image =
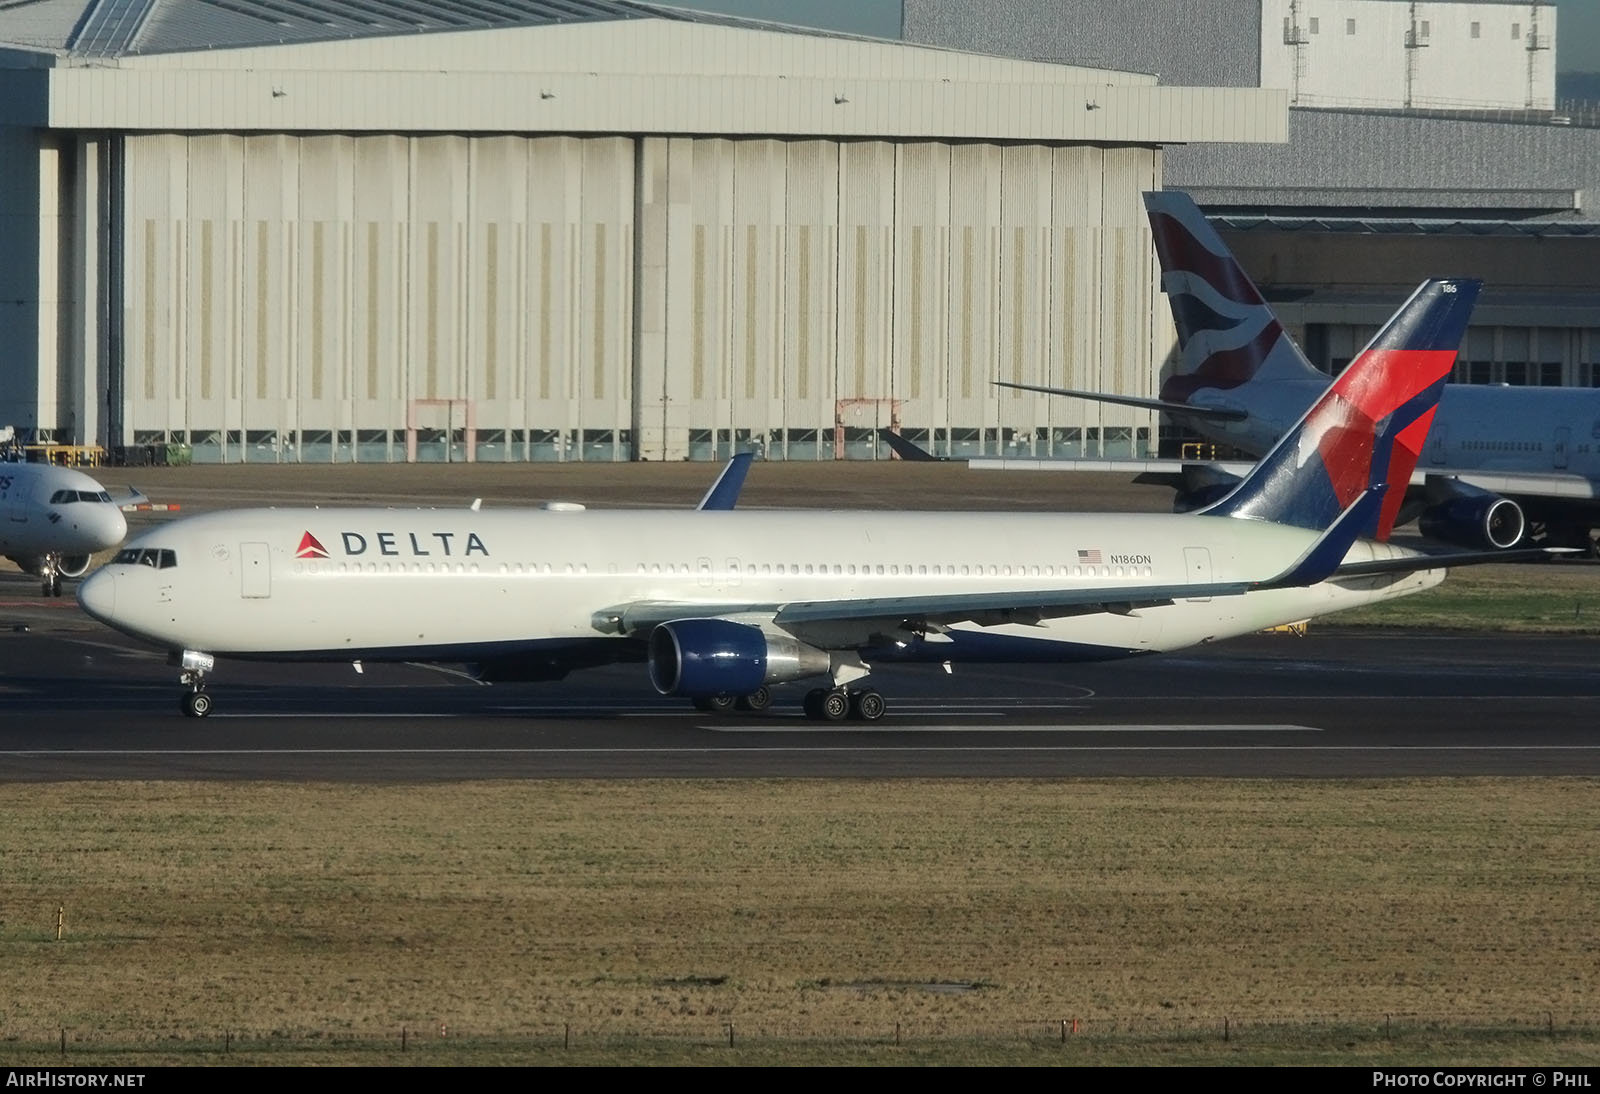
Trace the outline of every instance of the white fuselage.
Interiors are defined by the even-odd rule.
[[[84,472],[47,464],[0,463],[0,555],[29,563],[48,554],[82,559],[121,543],[127,531],[125,517],[100,484]]]
[[[81,586],[79,598],[88,613],[121,630],[168,649],[264,659],[395,659],[478,660],[567,643],[623,640],[607,622],[628,606],[669,603],[677,617],[729,616],[762,625],[780,605],[874,598],[1265,580],[1290,567],[1316,538],[1313,532],[1263,522],[1203,516],[781,511],[675,512],[424,509],[275,509],[216,513],[175,522],[140,537]],[[1442,569],[1170,603],[1123,614],[1100,612],[1046,620],[1040,624],[953,628],[1027,640],[1028,660],[1079,660],[1175,649],[1418,591],[1442,581]],[[1350,561],[1407,554],[1398,548],[1358,542]],[[955,659],[1010,660],[1002,651],[962,652]],[[1040,642],[1057,644],[1047,658],[1038,656]]]

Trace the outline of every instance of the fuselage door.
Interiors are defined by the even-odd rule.
[[[1441,422],[1436,419],[1430,428],[1427,443],[1428,460],[1434,465],[1441,466],[1446,463],[1447,455],[1447,423]]]
[[[1186,570],[1185,581],[1191,584],[1209,584],[1212,580],[1211,563],[1208,549],[1200,547],[1185,547],[1184,551]],[[1211,600],[1209,596],[1186,598],[1191,602],[1203,603]]]
[[[271,590],[269,545],[265,543],[242,543],[240,547],[241,569],[241,597],[246,598],[266,598],[270,596]]]
[[[1553,465],[1555,469],[1564,469],[1568,467],[1570,438],[1571,432],[1570,427],[1563,426],[1556,428],[1552,451]]]

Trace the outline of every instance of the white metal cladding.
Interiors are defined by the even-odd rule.
[[[59,129],[402,132],[596,132],[805,135],[886,138],[1133,141],[1143,143],[1199,141],[1280,142],[1288,136],[1284,90],[740,77],[573,74],[541,78],[522,73],[312,73],[288,71],[146,71],[72,68],[50,70],[46,116],[18,120]]]
[[[525,458],[534,435],[560,440],[559,455],[589,459],[703,457],[737,439],[761,440],[772,457],[831,458],[852,432],[887,425],[984,435],[984,451],[998,451],[998,430],[1072,451],[1099,451],[1092,436],[1051,431],[1149,426],[1147,413],[999,391],[993,379],[1148,393],[1158,357],[1151,336],[1155,289],[1139,194],[1156,179],[1156,150],[1132,147],[644,138],[164,134],[127,139],[124,240],[123,434],[110,443],[181,434],[229,459],[313,458],[352,434],[466,427],[504,434],[496,457]]]

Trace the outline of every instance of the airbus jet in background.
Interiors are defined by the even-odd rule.
[[[44,596],[61,596],[61,578],[77,578],[87,571],[95,553],[117,546],[127,534],[127,523],[120,508],[98,481],[81,471],[49,464],[0,462],[0,553],[30,574],[41,577]]]
[[[1401,524],[1415,518],[1423,535],[1469,547],[1508,548],[1525,541],[1595,550],[1592,539],[1600,524],[1600,390],[1562,387],[1518,387],[1450,384],[1445,387],[1427,447],[1405,500]],[[1203,436],[1255,455],[1266,452],[1333,381],[1313,365],[1284,330],[1268,303],[1190,197],[1178,190],[1145,193],[1145,201],[1182,359],[1155,399],[1029,385],[1001,384],[1163,411],[1188,422]],[[1178,489],[1177,509],[1203,505],[1236,483],[1238,468],[1165,461],[1123,461],[1116,470],[1143,469],[1143,480],[1163,482]]]
[[[181,667],[184,713],[204,717],[213,705],[205,684],[219,657],[273,661],[425,661],[469,664],[483,680],[558,679],[574,668],[641,661],[660,694],[689,698],[701,709],[766,708],[772,685],[815,679],[803,708],[815,720],[878,719],[885,699],[863,681],[885,662],[1066,662],[1117,658],[1177,649],[1420,591],[1444,579],[1443,566],[1486,556],[1431,556],[1362,537],[1386,535],[1395,513],[1386,496],[1410,477],[1479,287],[1475,281],[1426,282],[1354,363],[1227,498],[1199,513],[1123,514],[603,510],[303,508],[226,511],[176,521],[139,537],[80,587],[78,600],[93,618],[161,648]]]

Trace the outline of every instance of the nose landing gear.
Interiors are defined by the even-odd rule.
[[[181,710],[186,717],[199,718],[207,717],[211,711],[212,701],[205,689],[206,683],[205,677],[214,666],[214,656],[196,651],[185,650],[169,659],[181,667],[180,684],[186,688],[181,701]]]
[[[41,595],[47,597],[60,597],[62,593],[62,577],[59,554],[51,552],[43,556],[40,567],[40,573],[42,580]]]

